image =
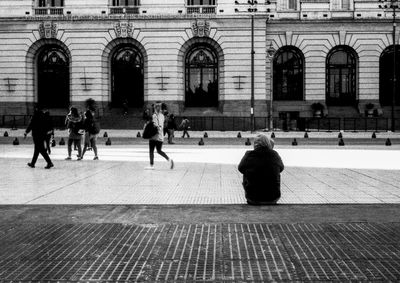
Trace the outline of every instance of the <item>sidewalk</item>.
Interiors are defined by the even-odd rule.
[[[237,138],[237,133],[241,133],[242,138],[254,138],[257,134],[262,133],[270,136],[271,132],[258,131],[254,133],[247,131],[189,131],[191,137],[196,139],[203,137],[205,132],[207,132],[209,138]],[[138,132],[142,133],[143,129],[134,129],[128,130],[102,129],[99,134],[99,138],[103,136],[104,132],[107,132],[108,136],[116,138],[135,138]],[[282,131],[274,131],[276,138],[303,138],[305,132],[297,131],[290,131],[286,132]],[[353,139],[370,139],[373,132],[372,131],[366,132],[343,132],[342,130],[343,137]],[[319,132],[308,132],[309,138],[337,138],[339,132],[330,132],[323,131]],[[23,137],[24,129],[12,130],[8,128],[0,128],[0,137],[3,137],[5,131],[7,131],[10,137]],[[376,134],[377,138],[383,138],[400,139],[400,132],[377,132]],[[66,130],[55,130],[55,137],[68,137],[68,131]],[[175,137],[182,137],[182,131],[175,131]]]
[[[165,150],[176,160],[176,168],[171,171],[165,161],[156,156],[154,172],[143,170],[148,162],[147,145],[100,146],[100,161],[92,161],[93,153],[89,151],[83,161],[65,161],[66,147],[53,147],[51,156],[56,166],[50,170],[43,169],[45,163],[40,157],[35,170],[26,166],[33,151],[32,145],[0,145],[0,282],[26,281],[101,282],[283,282],[360,281],[377,282],[400,281],[400,151],[398,147],[387,150],[370,148],[361,150],[326,146],[318,148],[292,148],[276,146],[286,166],[282,176],[282,196],[278,205],[258,207],[246,205],[237,164],[248,147],[241,145],[200,147],[191,145],[165,146]]]
[[[33,148],[26,145],[16,147],[3,145],[0,149],[0,171],[2,175],[0,186],[0,204],[241,204],[245,203],[242,185],[242,175],[237,171],[237,166],[248,147],[244,146],[234,146],[229,148],[188,146],[166,146],[165,150],[175,161],[175,170],[170,170],[166,161],[155,155],[155,171],[143,170],[148,164],[148,149],[146,145],[99,147],[100,161],[93,161],[93,152],[88,152],[83,161],[65,161],[66,147],[55,147],[51,156],[55,165],[51,170],[44,170],[44,161],[40,158],[34,170],[25,165],[32,156]],[[400,150],[317,149],[283,148],[276,147],[286,167],[282,174],[282,197],[279,202],[285,204],[370,203],[400,203]]]

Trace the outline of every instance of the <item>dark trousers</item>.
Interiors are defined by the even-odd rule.
[[[183,135],[182,138],[186,137],[185,136],[186,134],[189,139],[190,137],[188,131],[188,129],[184,129],[183,131]]]
[[[157,153],[163,157],[167,160],[169,160],[169,158],[166,153],[162,151],[162,146],[163,142],[159,141],[151,140],[149,140],[149,145],[150,161],[150,165],[153,165],[154,163],[154,151],[155,147],[157,149]]]
[[[174,129],[168,129],[168,133],[167,131],[168,137],[168,143],[171,144],[173,140],[174,134]]]
[[[44,145],[45,141],[44,139],[33,139],[34,143],[34,152],[31,163],[33,164],[31,165],[35,165],[36,162],[40,153],[48,164],[50,164],[52,163]]]

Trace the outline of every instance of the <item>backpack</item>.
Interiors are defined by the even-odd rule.
[[[149,139],[158,134],[158,129],[156,125],[151,121],[150,121],[145,124],[145,125],[142,136],[145,139]]]
[[[91,127],[90,128],[89,133],[94,135],[99,134],[100,130],[100,126],[99,122],[94,120],[92,123]]]

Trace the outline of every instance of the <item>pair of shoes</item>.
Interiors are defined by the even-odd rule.
[[[146,170],[154,170],[154,166],[152,165],[149,166],[144,168]]]
[[[49,169],[55,166],[54,165],[53,163],[50,163],[48,164],[43,168],[48,169]]]
[[[174,162],[171,158],[169,161],[170,163],[170,169],[174,169]]]
[[[92,159],[95,160],[99,160],[98,156],[96,156]]]
[[[83,157],[79,156],[77,157],[77,161],[81,161]]]
[[[71,159],[70,155],[69,157],[65,158],[65,160],[71,160]]]
[[[32,168],[35,168],[35,165],[31,163],[27,163],[28,166]]]

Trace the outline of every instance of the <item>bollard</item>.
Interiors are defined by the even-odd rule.
[[[103,137],[105,138],[109,137],[108,136],[107,132],[104,132]]]
[[[13,145],[19,145],[19,141],[17,137],[13,140]]]
[[[344,146],[345,145],[344,142],[343,138],[340,138],[338,145],[340,146]]]
[[[206,131],[204,134],[204,138],[208,138],[208,135]]]
[[[8,137],[9,135],[7,131],[4,132],[4,137]]]
[[[295,137],[294,140],[292,142],[292,146],[297,146],[298,144],[297,140],[296,139]]]
[[[54,137],[51,141],[51,147],[55,147],[56,145],[56,143]]]
[[[271,134],[271,138],[275,138],[275,133],[273,131]]]
[[[305,132],[304,137],[305,138],[309,138],[309,136],[307,132]]]
[[[376,134],[377,133],[373,132],[371,138],[374,139],[376,138]]]
[[[385,143],[386,146],[391,146],[392,144],[390,138],[387,138],[387,139]]]
[[[242,138],[242,136],[240,132],[238,132],[237,137],[238,138]]]
[[[61,138],[60,142],[59,143],[60,147],[61,146],[65,145],[65,142],[64,138]]]
[[[110,138],[108,138],[105,144],[107,146],[111,146],[111,142]]]
[[[139,131],[136,136],[138,138],[142,137],[141,136],[141,133]]]
[[[246,146],[250,146],[251,144],[250,140],[251,139],[247,138],[245,144]]]
[[[340,132],[339,131],[338,138],[341,139],[343,138],[343,134]]]
[[[199,146],[203,146],[204,145],[204,141],[202,137],[198,143]]]

